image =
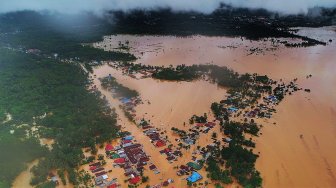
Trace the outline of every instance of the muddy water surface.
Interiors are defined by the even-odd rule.
[[[257,140],[257,149],[260,153],[260,157],[257,162],[257,169],[261,172],[265,187],[336,187],[336,151],[334,150],[336,141],[336,84],[335,72],[336,68],[336,37],[335,28],[300,29],[299,34],[306,35],[328,42],[330,38],[334,41],[325,46],[317,46],[306,48],[287,48],[271,45],[271,41],[253,42],[236,38],[194,36],[187,38],[149,36],[134,36],[122,35],[106,37],[104,41],[94,45],[109,50],[117,47],[119,41],[124,42],[128,40],[131,47],[130,51],[139,57],[138,63],[157,65],[199,64],[210,63],[230,67],[241,73],[248,72],[253,73],[266,74],[275,79],[291,80],[298,77],[301,87],[311,89],[311,93],[299,92],[286,98],[278,107],[278,113],[264,125],[261,136]],[[165,82],[160,83],[151,79],[139,80],[132,80],[120,76],[118,80],[130,87],[139,91],[145,99],[151,101],[150,105],[139,106],[137,110],[144,116],[148,117],[159,126],[180,126],[189,118],[191,114],[208,112],[211,102],[219,100],[222,95],[215,86],[209,86],[203,82],[182,84]],[[250,52],[257,47],[264,49],[257,53]],[[310,73],[313,78],[305,79]]]

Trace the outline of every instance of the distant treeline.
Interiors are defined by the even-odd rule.
[[[205,14],[194,12],[176,12],[169,9],[149,10],[135,10],[126,12],[118,11],[110,12],[110,17],[113,17],[114,24],[110,32],[118,34],[163,35],[187,36],[194,35],[219,36],[246,37],[247,39],[258,40],[264,38],[300,38],[312,45],[326,44],[312,39],[310,40],[289,32],[289,27],[298,27],[302,26],[309,27],[317,27],[331,25],[335,22],[336,9],[321,9],[321,16],[311,16],[299,15],[287,16],[269,12],[263,9],[253,10],[232,7],[223,5],[223,6],[210,14]]]

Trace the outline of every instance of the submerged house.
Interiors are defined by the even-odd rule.
[[[224,140],[224,142],[228,143],[232,141],[232,139],[227,137],[227,138],[222,139]]]
[[[103,180],[104,180],[102,176],[99,176],[95,178],[95,185],[97,186],[103,184]]]
[[[278,100],[276,96],[272,95],[267,97],[266,96],[266,101],[274,102],[278,102]]]
[[[188,137],[189,138],[183,139],[183,142],[187,144],[187,145],[191,145],[195,144],[195,140],[192,139]]]
[[[120,101],[124,104],[132,102],[131,101],[131,99],[127,98],[122,98]]]
[[[232,107],[230,107],[227,109],[229,113],[234,113],[238,111],[238,108]]]
[[[114,150],[114,148],[111,144],[107,144],[105,148],[105,150],[106,152]]]
[[[202,176],[197,172],[193,171],[191,175],[187,178],[187,182],[188,181],[192,183],[196,182],[202,179]]]
[[[118,158],[114,160],[114,163],[118,164],[122,164],[125,163],[125,158]]]
[[[111,157],[109,158],[115,159],[120,158],[120,155],[116,153],[112,153]]]
[[[124,137],[124,140],[132,140],[133,138],[133,136],[129,136],[131,135]]]
[[[162,140],[160,140],[156,142],[155,146],[158,147],[162,147],[166,145],[166,143]]]
[[[140,182],[141,180],[140,176],[138,176],[131,178],[129,181],[130,183],[135,185],[136,184]]]
[[[187,165],[187,166],[191,167],[196,170],[199,170],[203,167],[197,163],[192,162],[188,162]]]

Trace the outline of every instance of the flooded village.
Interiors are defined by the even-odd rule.
[[[95,186],[108,187],[124,187],[128,186],[147,187],[184,187],[189,184],[198,187],[214,187],[220,185],[215,181],[211,180],[205,162],[220,146],[226,146],[235,139],[231,132],[222,132],[223,126],[230,126],[218,120],[227,116],[232,120],[251,126],[240,133],[247,139],[243,143],[258,155],[256,166],[263,178],[263,187],[309,187],[313,185],[320,187],[328,187],[335,185],[334,162],[335,153],[331,150],[332,144],[325,141],[335,139],[334,117],[333,104],[328,104],[327,101],[334,101],[333,88],[326,88],[324,82],[335,83],[328,70],[332,69],[333,50],[335,43],[325,47],[318,46],[309,48],[290,49],[279,46],[276,51],[267,51],[262,54],[249,54],[248,46],[269,45],[269,42],[242,41],[238,38],[223,38],[219,39],[198,36],[187,38],[140,36],[107,36],[105,41],[94,44],[94,46],[112,50],[127,40],[129,50],[139,55],[136,64],[147,65],[132,72],[132,66],[120,66],[114,62],[106,62],[94,69],[91,75],[94,88],[100,91],[118,115],[118,123],[121,127],[120,139],[101,146],[98,150],[95,160],[81,167],[94,177]],[[273,79],[259,82],[265,86],[271,83],[274,94],[270,95],[268,89],[262,90],[260,94],[250,96],[218,85],[205,78],[189,81],[163,81],[152,78],[153,68],[146,68],[146,66],[164,66],[185,64],[190,65],[207,63],[229,67],[241,73],[257,73],[261,75],[268,75]],[[229,46],[235,43],[239,44],[237,48],[228,48],[223,51],[217,43]],[[175,46],[174,41],[184,40],[183,45]],[[230,187],[239,187],[238,183],[231,180]],[[325,111],[315,109],[317,105],[325,106]],[[253,106],[249,105],[252,96],[256,96]],[[327,38],[334,38],[336,34],[328,34]],[[282,102],[278,94],[285,96]],[[206,56],[202,53],[210,53],[214,55]],[[317,165],[308,166],[309,162]],[[319,152],[312,154],[316,148]],[[321,64],[315,63],[318,58]],[[308,171],[314,174],[302,173]],[[315,175],[315,171],[322,172]],[[315,134],[310,134],[313,129]],[[322,32],[327,28],[321,28]]]

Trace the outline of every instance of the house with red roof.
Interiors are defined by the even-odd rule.
[[[123,146],[125,144],[132,143],[132,140],[123,140],[122,142]]]
[[[157,141],[155,145],[157,146],[155,147],[162,147],[166,145],[165,141],[161,140],[160,140],[158,141]]]
[[[140,176],[136,176],[136,177],[130,179],[129,182],[132,184],[136,184],[140,182],[141,180]]]
[[[211,128],[215,126],[217,124],[213,122],[208,122],[205,124],[206,127],[210,127]]]
[[[108,186],[106,187],[108,188],[117,188],[117,184],[113,184]]]
[[[204,126],[204,123],[196,123],[195,125],[196,127],[200,127]]]
[[[89,170],[90,168],[90,171],[96,170],[95,169],[98,167],[94,166],[90,166]]]
[[[114,148],[111,144],[107,144],[105,148],[105,151],[110,151],[114,150]]]
[[[125,158],[118,158],[114,160],[114,163],[118,164],[122,164],[125,163]]]

